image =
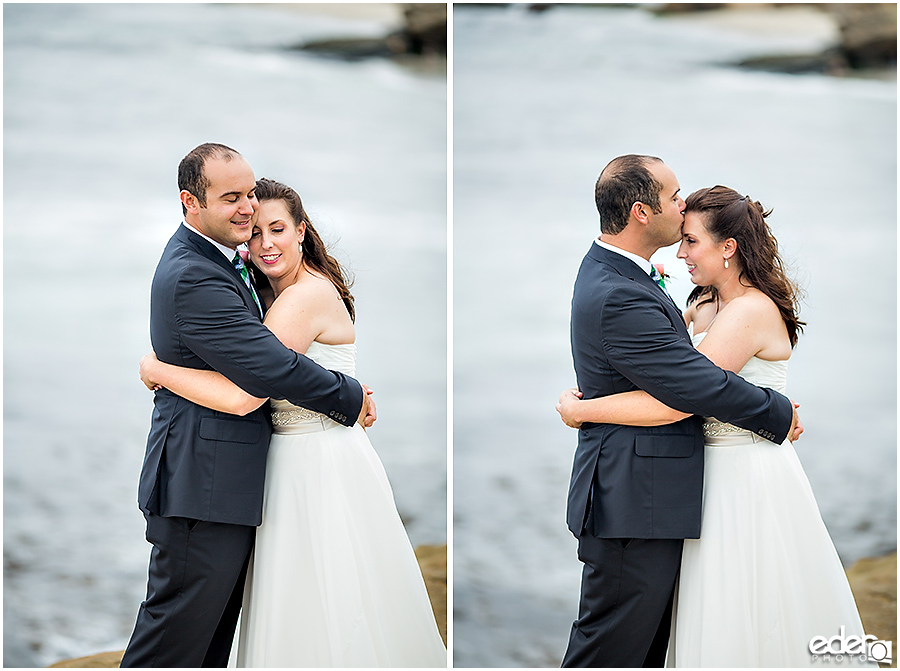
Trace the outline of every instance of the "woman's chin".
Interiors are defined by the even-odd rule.
[[[265,276],[271,280],[274,277],[278,275],[273,268],[268,266],[259,259],[253,259],[251,256],[251,260],[257,269]]]

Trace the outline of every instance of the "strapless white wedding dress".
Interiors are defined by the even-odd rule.
[[[843,568],[818,509],[814,495],[792,444],[787,440],[780,446],[733,426],[708,419],[705,423],[705,466],[700,540],[685,540],[666,666],[689,667],[786,667],[859,665],[859,658],[814,659],[808,646],[813,637],[863,636],[863,627]],[[788,361],[766,361],[753,356],[739,373],[748,382],[785,393]],[[695,346],[706,333],[700,333],[693,338]]]
[[[268,455],[263,517],[247,577],[242,614],[231,657],[238,667],[446,667],[446,651],[438,629],[415,555],[399,516],[383,467],[362,426],[344,427],[319,414],[281,401],[272,401],[274,431]],[[313,342],[306,355],[324,367],[354,376],[356,345],[325,345]]]

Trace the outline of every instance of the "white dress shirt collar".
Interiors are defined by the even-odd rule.
[[[596,244],[603,248],[621,255],[632,261],[649,276],[651,273],[652,266],[650,262],[644,258],[603,241],[598,238],[595,240]]]
[[[225,255],[229,263],[232,263],[236,250],[220,243],[203,234],[185,221],[183,221],[183,225],[191,231],[195,233],[211,243],[221,252]]]

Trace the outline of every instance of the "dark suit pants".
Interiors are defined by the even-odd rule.
[[[147,597],[140,607],[134,631],[120,667],[226,667],[241,604],[248,562],[255,536],[256,527],[202,521],[178,517],[161,517],[145,512],[147,523],[146,539],[153,545],[150,560]]]
[[[670,629],[674,587],[680,564],[683,541],[679,539],[601,539],[585,534],[579,538],[579,558],[584,564],[579,615],[572,628],[562,667],[663,667]]]

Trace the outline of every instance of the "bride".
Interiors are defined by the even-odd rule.
[[[236,650],[231,659],[241,667],[446,667],[446,650],[437,627],[419,567],[397,511],[387,477],[362,425],[345,427],[320,414],[282,401],[271,401],[273,432],[268,454],[263,515],[248,573]],[[355,367],[354,303],[339,264],[327,252],[293,188],[265,178],[256,183],[257,206],[248,257],[261,273],[259,293],[268,306],[264,323],[287,347],[305,354],[324,367],[353,375]],[[141,378],[149,388],[164,387],[194,402],[224,413],[247,414],[267,400],[252,397],[217,372],[183,368],[159,362],[151,353],[141,361]]]
[[[810,642],[815,636],[864,636],[863,628],[843,567],[820,515],[814,496],[791,442],[776,446],[736,426],[705,418],[705,465],[700,539],[684,541],[666,665],[681,667],[791,667],[823,664],[810,653]],[[687,198],[678,258],[684,259],[695,287],[684,316],[697,348],[721,368],[738,373],[749,382],[785,393],[788,360],[804,324],[797,317],[797,291],[786,275],[762,205],[726,187],[718,186],[697,191]],[[576,428],[586,422],[658,427],[687,417],[640,390],[582,401],[578,390],[563,391],[557,408],[565,423]],[[858,652],[843,661],[855,665],[866,655],[864,642]]]

